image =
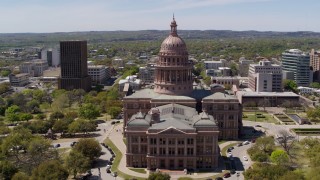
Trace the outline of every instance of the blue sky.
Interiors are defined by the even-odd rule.
[[[152,29],[167,30],[171,21],[173,12],[178,25],[178,29],[191,30],[241,30],[276,31],[313,31],[320,32],[320,24],[319,20],[320,14],[320,0],[0,0],[0,33],[31,32],[59,32],[82,31],[102,31],[125,30],[148,30]]]

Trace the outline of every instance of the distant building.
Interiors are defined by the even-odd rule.
[[[315,51],[313,48],[310,53],[310,66],[312,67],[313,75],[313,80],[317,82],[320,82],[320,56],[319,58],[320,54],[320,51]]]
[[[249,87],[252,91],[261,92],[281,92],[282,90],[282,70],[281,66],[271,64],[271,62],[265,59],[260,61],[259,64],[250,64],[249,69]]]
[[[105,84],[107,79],[107,70],[106,66],[102,65],[89,65],[88,68],[88,75],[91,76],[92,82],[92,83],[97,84]]]
[[[49,49],[43,49],[41,52],[41,59],[46,60],[48,64],[49,67],[56,67],[60,65],[60,52],[58,48],[51,48]]]
[[[22,63],[19,68],[21,73],[27,73],[31,76],[36,77],[42,76],[44,71],[48,69],[48,64],[46,60],[38,59],[36,60],[34,60],[27,62]]]
[[[29,82],[29,74],[27,73],[22,73],[18,74],[11,74],[9,75],[9,79],[11,86],[22,87],[28,84]]]
[[[129,88],[134,91],[136,91],[140,89],[141,87],[141,80],[136,78],[138,77],[134,75],[135,76],[129,76],[125,78],[127,79],[123,79],[119,81],[119,92],[126,92],[130,89],[127,88]]]
[[[252,60],[248,60],[243,57],[242,57],[240,58],[239,59],[239,75],[242,77],[247,77],[248,75],[249,69],[249,65],[254,63],[254,61]]]
[[[142,84],[150,84],[154,83],[154,78],[155,68],[155,64],[153,63],[148,63],[146,67],[140,67],[139,70],[139,79],[140,79]]]
[[[61,43],[60,41],[61,64],[61,78],[59,79],[58,88],[61,89],[71,90],[76,89],[82,89],[88,92],[91,88],[91,78],[88,74],[87,59],[87,41],[62,41]]]
[[[123,59],[117,58],[115,59],[113,59],[112,62],[112,66],[117,68],[122,67],[126,66],[125,65],[125,63]]]
[[[212,82],[212,84],[216,84],[226,86],[224,87],[229,86],[230,86],[230,89],[233,85],[237,85],[235,86],[239,87],[240,81],[237,77],[233,77],[230,76],[226,77],[213,77],[211,78]]]
[[[310,71],[310,56],[309,54],[297,49],[290,49],[282,53],[282,69],[285,71],[290,71],[294,73],[294,80],[298,86],[309,86],[312,81],[312,71]]]
[[[226,65],[226,61],[225,59],[221,59],[218,61],[204,61],[205,67],[205,69],[214,69],[218,70],[220,66],[221,67],[225,67]]]
[[[238,97],[239,101],[244,107],[253,105],[258,106],[275,107],[283,105],[283,103],[288,102],[289,102],[293,105],[295,105],[299,103],[299,95],[296,94],[292,92],[253,92],[243,91],[239,91],[235,93],[237,97]]]
[[[306,87],[299,86],[297,89],[300,93],[301,94],[310,94],[314,92],[313,89],[314,88]]]

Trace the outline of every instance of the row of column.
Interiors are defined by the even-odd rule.
[[[177,83],[182,82],[182,83],[186,82],[190,82],[192,79],[192,71],[188,69],[189,70],[161,70],[157,69],[156,72],[155,78],[156,82],[162,82]]]

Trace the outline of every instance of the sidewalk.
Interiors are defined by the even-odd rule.
[[[125,157],[126,150],[126,146],[123,141],[122,128],[122,124],[115,126],[113,130],[109,135],[109,139],[114,143],[121,152],[122,154],[122,159],[121,159],[118,167],[119,171],[132,176],[143,178],[147,178],[149,175],[147,171],[147,174],[138,173],[129,169],[130,168],[126,167],[126,155]]]

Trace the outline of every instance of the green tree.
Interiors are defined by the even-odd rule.
[[[115,118],[118,114],[119,115],[120,112],[121,114],[122,108],[121,107],[113,106],[114,107],[109,107],[107,111],[108,113],[111,117],[111,118]]]
[[[320,83],[316,82],[312,82],[310,85],[311,88],[315,88],[319,89],[320,87]]]
[[[279,165],[284,165],[288,163],[289,161],[289,157],[287,153],[283,150],[276,150],[274,151],[273,151],[270,157],[271,161]]]
[[[15,173],[19,171],[18,170],[11,162],[7,161],[2,161],[0,164],[1,172],[0,177],[1,177],[6,180],[10,180]]]
[[[92,161],[98,158],[101,154],[101,150],[102,150],[100,145],[98,141],[94,139],[90,138],[88,139],[80,139],[78,143],[75,145],[74,150],[79,152],[83,154],[84,156],[89,158]]]
[[[28,175],[22,172],[18,172],[16,173],[15,173],[11,180],[29,180],[30,178]]]
[[[147,179],[148,180],[170,180],[171,176],[170,178],[170,175],[163,173],[158,172],[156,173],[151,173]]]
[[[275,146],[273,137],[267,136],[263,137],[261,137],[256,139],[256,142],[254,146],[255,146],[259,149],[265,153],[269,154],[269,153],[273,152]]]
[[[297,86],[296,82],[292,80],[285,79],[284,78],[283,83],[284,90],[295,92],[297,92]]]
[[[68,128],[68,132],[71,133],[83,133],[87,134],[87,132],[95,131],[96,129],[96,125],[94,124],[95,123],[87,120],[79,119],[74,121],[70,124],[69,124]]]
[[[277,180],[282,176],[288,172],[288,168],[284,166],[275,165],[263,163],[256,163],[254,164],[253,164],[252,168],[247,169],[243,174],[244,174],[245,179],[256,180],[264,179],[273,180]]]
[[[6,77],[12,72],[9,70],[2,70],[0,74],[1,74],[2,77]]]
[[[83,173],[87,171],[90,167],[90,160],[89,158],[85,156],[81,153],[77,151],[72,150],[66,160],[66,166],[70,173],[71,174],[76,178],[77,173]]]
[[[305,180],[304,173],[301,171],[289,171],[287,172],[282,176],[278,179],[280,180]]]
[[[88,104],[84,104],[79,108],[79,112],[78,112],[80,117],[91,120],[94,119],[100,115],[99,108],[96,106],[90,103],[86,103]]]
[[[19,106],[15,105],[11,105],[13,106],[8,107],[5,112],[5,115],[8,121],[15,122],[19,121],[20,120],[19,118],[19,114],[20,110]]]
[[[62,134],[68,131],[68,127],[73,121],[73,119],[70,119],[66,118],[64,119],[60,119],[56,121],[55,122],[52,129],[53,129],[53,131],[58,133],[62,133]]]
[[[11,83],[4,82],[6,83],[1,83],[0,86],[0,94],[2,94],[10,90],[11,85],[9,84]]]
[[[27,112],[34,113],[32,114],[36,113],[39,113],[40,111],[40,104],[38,100],[34,99],[32,100],[27,102],[26,107]]]
[[[309,169],[306,174],[306,179],[309,180],[319,180],[320,178],[320,172],[319,174],[320,170],[320,167],[314,167],[310,169]]]
[[[42,163],[36,168],[32,171],[32,173],[31,180],[42,180],[46,179],[51,180],[57,179],[55,180],[65,180],[67,179],[69,175],[67,170],[60,164],[62,163],[56,160],[50,160],[52,161],[47,161]]]
[[[64,118],[64,114],[62,112],[56,111],[50,114],[50,119],[58,120]]]
[[[23,121],[27,121],[32,119],[34,117],[30,114],[26,113],[21,113],[19,116],[19,120]]]

